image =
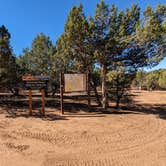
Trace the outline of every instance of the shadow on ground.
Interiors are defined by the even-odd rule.
[[[166,120],[166,104],[145,104],[143,105],[139,104],[135,104],[133,103],[132,105],[128,106],[123,106],[121,107],[123,111],[124,110],[130,110],[128,111],[134,112],[146,114],[153,114],[158,116],[159,118],[164,119]]]
[[[97,104],[90,107],[86,104],[88,99],[84,96],[80,96],[75,97],[71,96],[69,97],[65,97],[64,107],[65,113],[65,115],[61,116],[60,114],[60,110],[59,97],[56,96],[55,98],[49,97],[46,100],[46,114],[44,117],[41,113],[41,102],[40,98],[37,98],[33,99],[33,116],[29,116],[29,110],[28,100],[26,97],[10,98],[0,99],[0,114],[4,114],[9,118],[14,118],[23,117],[27,118],[31,117],[36,118],[41,118],[41,119],[46,121],[63,120],[69,120],[66,118],[73,117],[79,118],[96,117],[104,117],[104,114],[136,114],[154,114],[158,116],[159,118],[164,119],[166,120],[166,104],[146,104],[142,105],[134,103],[129,104],[131,105],[126,106],[122,106],[120,110],[117,110],[113,107],[108,108],[107,111],[103,110],[102,108],[97,106]],[[94,105],[95,100],[92,100]]]
[[[29,110],[28,99],[24,98],[19,99],[21,98],[14,97],[16,98],[11,98],[0,100],[0,114],[6,114],[4,115],[8,118],[17,118],[21,117],[28,118],[39,118],[45,121],[63,120],[67,120],[67,118],[59,115],[56,113],[57,112],[50,109],[48,111],[46,107],[46,111],[47,111],[45,116],[42,115],[41,110],[41,103],[40,99],[35,99],[33,102],[33,115],[31,116],[29,116]],[[56,101],[53,102],[55,102],[56,107],[57,109],[58,105]]]

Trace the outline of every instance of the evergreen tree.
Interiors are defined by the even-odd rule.
[[[102,82],[102,98],[103,108],[107,108],[107,104],[106,77],[108,70],[116,70],[117,62],[123,62],[127,69],[132,70],[129,68],[134,68],[133,63],[129,56],[126,56],[125,51],[128,52],[128,48],[132,47],[132,40],[133,36],[136,32],[136,28],[139,23],[140,8],[136,5],[132,5],[131,11],[127,8],[125,13],[122,11],[119,12],[117,8],[113,5],[112,6],[110,10],[109,11],[109,6],[104,3],[104,1],[101,1],[97,6],[96,12],[94,18],[89,19],[91,22],[94,45],[96,49],[95,53],[97,61],[99,62],[101,66]],[[135,58],[136,63],[138,63]]]
[[[31,49],[27,48],[23,50],[23,54],[19,57],[17,63],[21,66],[23,74],[29,74],[27,73],[38,75],[42,74],[45,75],[50,75],[52,68],[52,63],[55,63],[52,61],[52,57],[54,52],[54,48],[52,42],[49,37],[45,36],[42,32],[41,34],[37,35],[33,41],[32,44]]]
[[[161,74],[160,72],[158,83],[160,88],[162,89],[166,89],[166,70],[161,70]]]
[[[108,79],[108,84],[107,86],[110,98],[114,100],[115,100],[116,104],[116,108],[119,108],[120,104],[120,102],[122,99],[128,102],[129,102],[129,98],[128,96],[130,87],[134,77],[135,77],[135,72],[129,72],[129,70],[124,67],[123,64],[119,63],[118,63],[116,67],[117,68],[109,72],[108,73],[107,75]]]
[[[141,89],[142,91],[143,86],[145,86],[145,84],[146,72],[141,69],[142,70],[138,70],[136,74],[136,76],[133,81],[133,86],[138,87],[140,91]]]
[[[74,71],[86,73],[88,72],[92,75],[92,74],[94,70],[94,55],[93,57],[94,51],[94,47],[92,47],[91,40],[91,30],[84,14],[82,5],[78,6],[74,6],[71,10],[67,19],[64,32],[58,40],[57,43],[56,47],[57,51],[57,56],[61,59],[64,64],[62,70],[63,71],[65,72]],[[101,104],[96,88],[95,80],[91,77],[90,83],[93,88],[99,105]]]
[[[110,19],[110,15],[109,6],[104,3],[104,1],[102,1],[98,4],[97,5],[97,9],[96,9],[94,18],[90,17],[90,26],[92,34],[91,36],[93,44],[94,50],[94,54],[97,61],[101,66],[102,88],[102,104],[103,108],[106,108],[107,101],[106,86],[106,81],[107,65],[110,61],[109,57],[110,55],[108,51],[109,43],[109,37]]]
[[[10,34],[4,25],[3,24],[0,28],[0,86],[2,86],[12,90],[12,88],[14,88],[15,87],[18,80],[17,79],[18,66],[16,64],[14,55],[12,53],[12,49],[10,45],[10,39],[11,35]]]
[[[144,63],[147,65],[153,66],[157,64],[165,57],[166,53],[166,26],[165,28],[166,20],[165,22],[166,16],[166,5],[158,5],[155,10],[152,10],[152,9],[149,5],[146,9],[144,13],[144,22],[138,27],[137,40],[137,47],[139,47],[140,51],[139,50],[140,54],[144,55],[145,59]]]
[[[79,7],[74,6],[71,10],[67,19],[64,32],[57,42],[57,46],[56,44],[57,50],[57,54],[66,59],[70,58],[70,63],[73,68],[73,70],[75,69],[79,71],[89,71],[92,65],[93,61],[93,51],[90,44],[89,45],[90,39],[89,26],[88,21],[87,21],[83,12],[83,8],[82,5],[78,6]]]
[[[50,76],[50,80],[51,88],[55,90],[57,89],[57,85],[58,81],[57,76],[57,68],[56,70],[57,65],[56,50],[54,47],[52,42],[49,37],[48,37],[42,33],[41,33],[35,37],[32,43],[31,48],[27,48],[23,49],[23,51],[22,55],[18,57],[17,62],[17,63],[20,67],[20,71],[21,75],[29,74],[36,75],[46,75]]]
[[[33,69],[37,75],[38,74],[49,75],[51,68],[51,57],[53,53],[53,46],[52,42],[48,36],[47,38],[44,34],[40,33],[42,34],[37,35],[35,39],[34,39],[32,43],[31,54],[33,58],[31,59],[32,61]]]

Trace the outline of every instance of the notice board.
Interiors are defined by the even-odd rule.
[[[87,90],[87,81],[86,74],[64,74],[64,91],[67,92],[82,92]]]

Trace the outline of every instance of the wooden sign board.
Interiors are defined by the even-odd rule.
[[[23,76],[22,79],[24,82],[25,87],[28,89],[29,89],[29,114],[32,115],[32,90],[36,89],[35,90],[41,89],[42,91],[42,111],[44,116],[45,114],[45,90],[43,90],[47,87],[47,83],[49,79],[49,76],[42,76],[44,75],[39,76],[25,75],[27,76]]]
[[[64,91],[67,92],[80,92],[87,91],[87,83],[86,83],[87,81],[86,74],[64,74]]]
[[[28,75],[26,75],[22,77],[22,80],[25,81],[32,81],[43,80],[47,81],[45,80],[49,80],[49,76],[40,75],[36,76]]]
[[[22,79],[24,82],[24,86],[25,84],[26,89],[34,89],[32,90],[45,89],[47,87],[47,83],[49,78],[48,76],[38,76],[26,75],[28,76],[23,76]]]
[[[38,90],[39,89],[45,89],[47,86],[47,81],[25,81],[24,86],[25,84],[26,89]]]

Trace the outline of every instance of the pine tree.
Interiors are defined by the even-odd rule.
[[[107,73],[108,81],[109,85],[108,84],[107,88],[109,87],[108,92],[109,90],[109,95],[111,98],[111,99],[115,100],[116,104],[116,108],[118,109],[120,105],[120,102],[122,99],[127,101],[128,100],[129,102],[129,98],[128,96],[130,87],[134,77],[135,77],[135,73],[131,72],[133,71],[129,72],[129,70],[125,67],[124,67],[122,63],[119,62],[114,69]]]
[[[52,63],[53,63],[52,59],[54,48],[52,42],[49,37],[45,36],[42,32],[41,34],[37,35],[33,41],[32,44],[31,49],[27,48],[23,50],[23,54],[19,57],[17,62],[21,67],[24,73],[25,74],[29,74],[27,73],[38,75],[42,74],[45,75],[50,75]]]
[[[147,65],[153,66],[157,64],[165,57],[166,53],[166,26],[165,28],[166,20],[165,22],[166,16],[166,5],[158,5],[155,10],[152,10],[152,9],[149,5],[144,12],[144,21],[140,26],[138,29],[137,38],[137,46],[139,46],[140,50],[139,52],[141,52],[143,56],[144,54],[146,64],[145,65],[149,66]]]
[[[110,59],[109,60],[110,55],[108,51],[109,43],[109,37],[110,19],[110,15],[109,6],[104,3],[104,1],[102,1],[98,4],[97,5],[97,9],[96,9],[94,18],[91,17],[90,20],[90,24],[92,35],[91,35],[93,43],[94,49],[94,54],[97,61],[101,66],[102,84],[102,104],[103,108],[106,108],[107,106],[107,97],[106,86],[106,82],[107,64],[108,64]]]
[[[158,83],[160,88],[162,89],[166,89],[166,70],[161,70],[161,74],[160,72]]]
[[[0,75],[1,81],[5,81],[4,80],[7,76],[9,68],[9,64],[11,57],[11,49],[9,45],[10,35],[10,34],[6,28],[7,27],[4,26],[0,27]]]
[[[2,86],[12,90],[12,88],[14,88],[15,87],[18,80],[17,79],[18,66],[16,64],[15,60],[16,60],[13,54],[12,53],[12,49],[10,45],[10,39],[11,35],[10,34],[4,25],[3,24],[0,28],[0,86]]]
[[[53,53],[53,46],[52,42],[49,37],[48,37],[41,33],[42,34],[37,35],[35,39],[33,40],[32,45],[31,54],[33,58],[32,57],[32,62],[34,69],[37,75],[38,74],[49,75],[49,74],[51,67],[51,56]]]
[[[64,32],[58,40],[56,45],[57,51],[57,57],[59,57],[64,63],[62,71],[67,72],[71,71],[75,71],[84,73],[88,73],[91,75],[90,78],[90,84],[94,91],[98,104],[101,105],[100,99],[97,91],[96,86],[97,85],[93,76],[95,68],[94,65],[95,61],[94,60],[94,48],[91,39],[91,30],[88,22],[83,12],[83,8],[81,4],[80,6],[74,6],[71,10],[67,19],[65,26],[65,30]]]
[[[136,28],[139,23],[140,9],[137,5],[134,4],[131,9],[131,10],[127,8],[125,13],[122,11],[119,12],[117,8],[113,4],[110,10],[109,8],[110,7],[103,2],[105,1],[101,1],[97,6],[97,7],[94,18],[91,18],[90,22],[91,21],[94,45],[96,49],[95,53],[97,61],[99,62],[101,66],[102,80],[102,98],[103,108],[107,107],[106,75],[109,69],[110,70],[114,70],[114,66],[116,69],[117,62],[122,61],[124,62],[126,66],[130,66],[131,68],[131,62],[127,61],[128,56],[125,57],[124,50],[128,49],[131,45],[133,36],[136,32]]]
[[[81,4],[80,6],[74,6],[71,10],[67,19],[65,26],[65,30],[64,32],[57,42],[57,54],[62,56],[64,58],[63,59],[68,57],[70,58],[70,62],[72,65],[74,70],[75,69],[76,69],[80,71],[84,71],[85,73],[85,69],[90,70],[90,68],[92,64],[93,59],[92,55],[92,50],[89,44],[89,26],[88,21],[87,21],[83,12],[83,8]]]

